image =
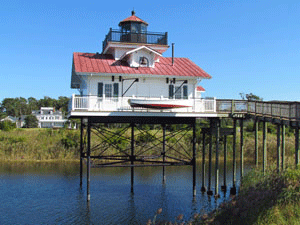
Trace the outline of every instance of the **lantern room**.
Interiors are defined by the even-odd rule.
[[[129,17],[125,19],[119,23],[120,31],[123,33],[147,33],[147,28],[148,24],[147,23],[136,16],[135,15],[135,11],[132,11],[132,15]]]

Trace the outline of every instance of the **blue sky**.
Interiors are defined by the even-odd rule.
[[[34,97],[38,99],[48,96],[54,98],[61,96],[70,96],[77,91],[70,88],[72,57],[72,52],[102,52],[102,42],[110,27],[117,28],[120,21],[130,16],[133,7],[137,16],[149,23],[148,31],[169,32],[169,45],[175,42],[175,57],[188,57],[212,76],[212,80],[205,80],[200,83],[206,90],[205,96],[221,98],[240,98],[239,93],[253,93],[261,97],[265,100],[283,100],[300,101],[300,25],[299,21],[300,9],[300,1],[287,0],[283,1],[271,0],[218,0],[176,1],[172,0],[156,1],[98,1],[59,1],[55,0],[43,2],[30,0],[26,1],[11,0],[0,3],[0,101],[9,97]],[[171,48],[163,56],[171,57]]]

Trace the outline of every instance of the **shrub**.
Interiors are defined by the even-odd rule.
[[[14,129],[15,127],[16,129],[16,124],[10,121],[4,120],[6,121],[0,122],[0,129],[4,131],[9,131]]]

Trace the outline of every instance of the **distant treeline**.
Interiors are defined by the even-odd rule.
[[[61,110],[64,113],[68,111],[68,103],[70,99],[70,98],[62,96],[58,97],[58,99],[51,98],[47,96],[46,96],[42,99],[37,100],[37,99],[33,97],[29,97],[28,99],[22,97],[12,98],[5,98],[0,104],[0,118],[7,116],[19,117],[22,115],[27,115],[31,114],[33,110],[39,110],[41,106],[42,107],[53,107],[57,110]]]

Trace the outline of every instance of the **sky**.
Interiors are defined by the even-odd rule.
[[[187,57],[213,77],[209,80],[202,80],[200,84],[206,89],[204,97],[215,97],[219,99],[241,99],[240,93],[252,93],[266,100],[300,101],[300,0],[292,0],[189,0],[179,1],[175,0],[129,1],[76,1],[59,1],[12,0],[1,2],[0,13],[0,99],[20,97],[41,99],[45,96],[56,98],[60,96],[69,96],[78,91],[70,87],[73,52],[89,52],[93,53],[102,51],[102,42],[110,28],[118,29],[118,23],[131,15],[131,10],[135,10],[137,16],[149,24],[148,31],[157,32],[168,32],[169,44],[175,43],[175,57]],[[163,55],[170,58],[172,52],[170,47]]]

